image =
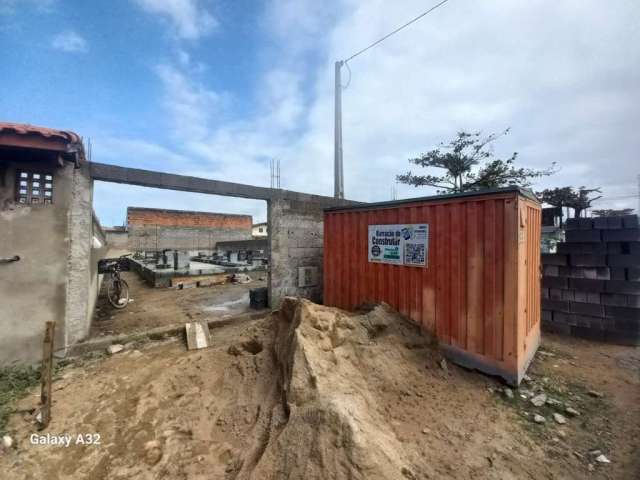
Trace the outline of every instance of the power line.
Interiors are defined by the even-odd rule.
[[[434,6],[393,31],[378,40],[344,60],[345,63],[348,62],[354,58],[370,49],[403,29],[420,19],[444,4],[449,0],[444,0]]]

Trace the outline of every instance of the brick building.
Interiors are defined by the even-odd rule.
[[[217,242],[235,240],[247,240],[252,238],[252,217],[248,215],[243,215],[190,211],[129,207],[127,211],[127,224],[129,248],[135,251],[160,251],[166,249],[182,250],[195,253],[200,252],[212,252],[215,248]]]

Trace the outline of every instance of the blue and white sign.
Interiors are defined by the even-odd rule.
[[[396,225],[368,225],[368,262],[427,267],[428,263],[429,224],[398,224]]]

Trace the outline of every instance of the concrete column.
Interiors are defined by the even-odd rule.
[[[91,280],[90,265],[92,242],[92,194],[93,182],[90,176],[88,167],[85,163],[80,169],[73,170],[72,195],[71,202],[68,214],[68,229],[69,241],[67,263],[68,261],[68,275],[66,293],[65,320],[65,347],[74,344],[88,335],[90,326],[89,298]]]

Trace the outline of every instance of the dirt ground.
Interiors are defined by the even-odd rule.
[[[249,289],[266,286],[266,272],[251,273],[252,282],[245,284],[226,284],[200,288],[189,288],[182,290],[150,287],[134,272],[122,272],[122,276],[127,282],[130,288],[130,298],[134,300],[123,310],[113,308],[108,302],[103,288],[99,297],[90,335],[92,337],[107,335],[140,332],[150,328],[183,323],[201,319],[227,318],[249,311]]]
[[[53,421],[44,433],[73,435],[70,447],[30,444],[29,436],[35,432],[32,417],[37,391],[19,403],[23,413],[12,416],[9,426],[17,447],[0,455],[0,470],[13,479],[43,478],[60,479],[393,479],[639,479],[640,467],[640,349],[599,344],[546,335],[529,372],[530,378],[508,397],[503,384],[493,378],[446,363],[443,369],[439,350],[411,324],[383,306],[358,315],[301,302],[286,301],[280,314],[212,329],[213,347],[189,352],[180,340],[141,344],[114,356],[90,360],[65,368],[54,386]],[[552,412],[563,411],[565,402],[581,413],[560,426],[553,421]],[[530,396],[542,391],[563,405],[532,406]],[[100,434],[100,445],[76,444],[77,434]],[[608,464],[597,464],[593,450],[599,450],[612,461]],[[532,423],[533,412],[546,416],[545,424]]]

